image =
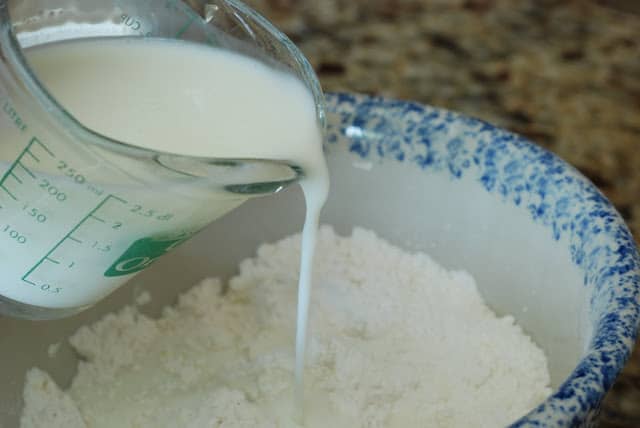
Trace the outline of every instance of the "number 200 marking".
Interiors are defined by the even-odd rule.
[[[40,181],[39,187],[46,191],[46,192],[57,200],[61,202],[65,201],[67,199],[67,195],[59,190],[57,187],[53,186],[51,182],[45,178]]]

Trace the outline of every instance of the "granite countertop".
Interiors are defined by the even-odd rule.
[[[634,0],[258,0],[247,1],[278,25],[300,46],[317,71],[325,91],[351,91],[414,100],[455,110],[481,118],[519,133],[555,152],[581,170],[612,200],[629,224],[636,238],[640,238],[640,2]],[[640,350],[638,348],[604,403],[600,427],[640,427]]]

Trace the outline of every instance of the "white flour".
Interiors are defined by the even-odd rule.
[[[506,425],[538,404],[550,393],[545,355],[508,316],[500,319],[485,306],[471,277],[464,272],[448,272],[424,254],[409,254],[377,238],[372,232],[356,229],[351,237],[340,237],[327,227],[320,231],[315,267],[306,375],[306,427],[494,427]],[[221,282],[208,279],[181,297],[177,305],[166,309],[161,319],[149,319],[131,306],[77,332],[69,341],[83,358],[69,391],[62,392],[44,372],[34,368],[27,377],[22,427],[280,427],[291,427],[296,295],[300,239],[298,235],[259,248],[257,257],[243,262],[226,295],[220,295]]]

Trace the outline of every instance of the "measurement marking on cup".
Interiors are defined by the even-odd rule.
[[[36,177],[30,169],[25,166],[22,162],[18,161],[17,164],[19,166],[30,176],[34,179],[36,178]]]
[[[27,147],[27,151],[31,151],[31,146],[33,145],[37,145],[44,149],[52,158],[56,158],[54,154],[48,147],[35,137],[33,137],[30,143]]]
[[[189,29],[193,22],[195,18],[194,16],[191,16],[188,20],[178,31],[175,35],[175,38],[181,38],[184,33]]]
[[[7,187],[7,180],[11,178],[20,185],[24,184],[24,180],[16,174],[16,169],[18,166],[28,174],[31,178],[35,179],[36,177],[34,173],[25,165],[25,156],[29,155],[30,158],[37,163],[41,162],[40,158],[34,154],[36,147],[40,148],[42,150],[38,150],[38,154],[42,156],[43,154],[55,158],[54,154],[46,145],[39,141],[37,137],[33,137],[21,152],[8,170],[4,174],[0,180],[0,189],[10,196],[15,201],[19,201],[18,197]]]
[[[16,201],[18,200],[16,196],[15,196],[5,187],[3,183],[1,185],[0,183],[0,188],[5,191],[5,193],[9,195],[12,199]]]
[[[199,16],[188,6],[183,5],[181,2],[174,0],[167,0],[165,4],[165,8],[171,10],[175,13],[181,13],[187,15],[187,20],[185,24],[175,33],[174,38],[180,38],[188,29]]]
[[[23,181],[17,176],[16,176],[12,171],[10,175],[20,184],[23,184]]]
[[[91,220],[99,221],[100,222],[106,222],[95,214],[99,211],[110,201],[113,200],[125,205],[128,202],[114,195],[107,195],[101,202],[79,221],[76,225],[41,258],[22,278],[23,281],[30,284],[35,285],[34,282],[29,280],[29,276],[45,262],[50,262],[56,264],[62,264],[59,260],[53,258],[53,254],[67,241],[71,241],[82,244],[81,240],[74,237],[74,233],[81,227]],[[72,267],[76,262],[72,262],[67,267]]]
[[[40,163],[40,159],[36,156],[29,150],[27,150],[26,149],[25,154],[29,154],[32,158],[34,160],[39,163]]]

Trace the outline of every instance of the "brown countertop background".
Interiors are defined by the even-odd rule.
[[[287,33],[305,53],[317,71],[325,91],[351,91],[414,100],[459,111],[488,121],[519,133],[555,152],[578,168],[606,193],[628,222],[637,240],[640,236],[640,0],[293,0],[248,0],[251,4]],[[640,348],[635,353],[605,400],[600,425],[607,428],[640,427]]]

